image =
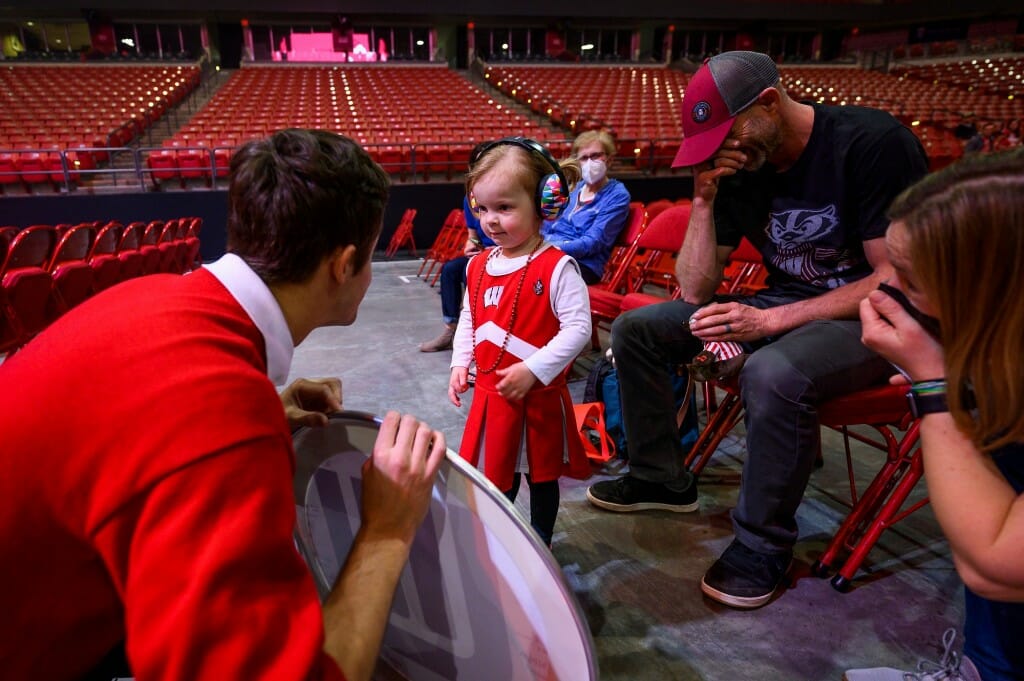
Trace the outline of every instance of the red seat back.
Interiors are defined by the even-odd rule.
[[[117,248],[123,228],[121,224],[116,222],[110,222],[99,230],[89,253],[88,260],[93,272],[93,292],[96,293],[115,284],[120,281],[120,262],[117,257]]]
[[[140,251],[141,241],[146,225],[141,222],[133,222],[126,226],[119,241],[116,255],[120,263],[120,281],[144,275],[144,260],[142,252]]]
[[[52,277],[46,269],[56,243],[56,231],[50,226],[38,225],[19,231],[10,243],[3,264],[0,268],[0,287],[2,291],[5,316],[11,329],[8,340],[10,346],[4,350],[17,349],[44,328],[48,322],[48,312],[52,290]]]
[[[143,274],[150,274],[161,272],[161,264],[162,256],[157,244],[164,227],[164,221],[152,221],[146,226],[140,239],[139,250],[143,259]]]

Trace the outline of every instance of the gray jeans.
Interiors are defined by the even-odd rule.
[[[894,372],[887,361],[862,345],[860,321],[849,320],[815,321],[757,347],[744,365],[739,380],[745,412],[747,453],[737,506],[732,513],[735,535],[747,548],[766,553],[791,551],[798,533],[795,515],[808,481],[821,441],[816,405],[835,397],[883,382]],[[689,333],[687,320],[698,307],[679,300],[634,309],[618,317],[612,327],[612,345],[622,397],[624,427],[629,444],[630,474],[646,481],[672,483],[685,475],[681,464],[685,455],[677,434],[672,388],[667,367],[688,362],[704,345]],[[793,298],[761,294],[737,301],[762,309],[790,302]]]

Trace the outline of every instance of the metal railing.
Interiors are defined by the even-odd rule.
[[[0,185],[20,183],[28,188],[33,184],[51,183],[62,192],[69,193],[80,187],[101,186],[96,180],[107,177],[111,187],[127,190],[136,189],[144,191],[160,190],[169,180],[187,188],[190,180],[200,180],[209,187],[227,177],[230,157],[238,147],[224,146],[112,146],[102,147],[81,147],[63,150],[50,148],[28,149],[0,149]],[[437,141],[362,145],[380,165],[400,182],[413,183],[460,179],[466,168],[469,151],[476,141]],[[613,172],[652,175],[669,168],[680,140],[665,138],[619,139],[620,149],[633,148],[633,153],[619,155]],[[22,154],[41,154],[46,156],[42,168],[23,169],[5,162]],[[545,141],[546,145],[562,145],[567,149],[571,139]],[[431,156],[431,150],[445,149],[448,153]],[[161,164],[161,158],[174,159],[166,165]],[[454,147],[459,155],[453,159],[450,154]],[[47,175],[46,180],[38,181],[39,175]],[[97,156],[106,161],[95,162]],[[180,165],[184,158],[188,165]]]

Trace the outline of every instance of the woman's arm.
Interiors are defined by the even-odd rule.
[[[979,452],[967,436],[957,428],[949,412],[925,415],[921,423],[921,441],[926,479],[931,502],[939,523],[950,543],[956,568],[965,584],[978,595],[997,601],[1024,601],[1024,495],[1016,494],[989,455]]]
[[[938,521],[950,543],[958,573],[971,590],[987,598],[1002,601],[1024,601],[1024,560],[1020,549],[1024,544],[1024,495],[1018,495],[995,465],[991,457],[979,451],[965,434],[958,429],[949,412],[924,415],[921,424],[921,442],[925,472],[931,503]],[[906,372],[915,381],[943,378],[944,368],[942,348],[893,299],[876,290],[860,303],[864,343]]]

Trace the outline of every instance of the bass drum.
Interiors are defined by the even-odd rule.
[[[474,468],[449,449],[438,475],[426,519],[415,537],[410,556],[398,584],[382,646],[381,659],[390,669],[382,676],[424,681],[463,679],[534,679],[574,681],[599,678],[593,644],[587,623],[553,556],[506,498]],[[296,545],[311,569],[322,600],[333,585],[360,525],[361,466],[373,450],[380,423],[373,415],[356,412],[335,413],[324,428],[299,428],[293,435],[297,464],[294,490],[297,509]]]

